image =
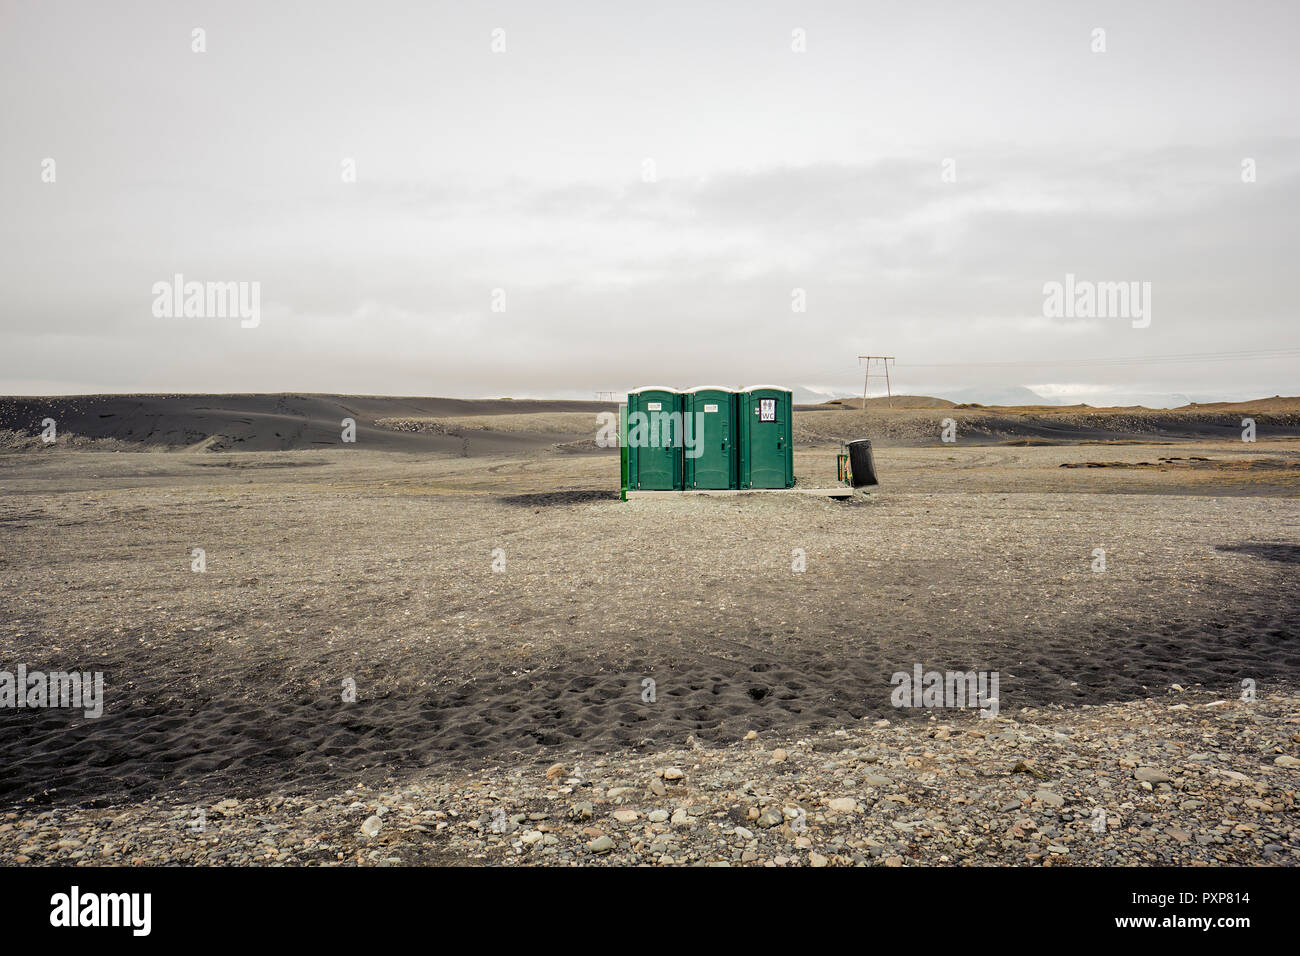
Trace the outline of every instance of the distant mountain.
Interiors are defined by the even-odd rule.
[[[942,396],[958,404],[975,403],[986,405],[1020,406],[1031,405],[1055,405],[1066,404],[1058,399],[1048,398],[1024,386],[976,386],[960,389],[942,390]]]
[[[1141,406],[1152,409],[1171,409],[1187,405],[1192,401],[1188,395],[1177,393],[1141,393],[1109,392],[1102,396],[1097,396],[1087,403],[1094,405],[1102,404],[1112,407]]]
[[[792,390],[793,394],[793,403],[798,404],[818,404],[833,400],[855,397],[853,394],[836,390],[817,387],[803,386],[794,386]]]

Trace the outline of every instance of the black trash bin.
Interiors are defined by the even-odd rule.
[[[851,476],[851,486],[855,488],[879,485],[874,464],[871,441],[864,439],[847,443]]]

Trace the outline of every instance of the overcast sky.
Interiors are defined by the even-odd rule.
[[[1027,384],[1050,396],[1099,404],[1136,395],[1240,398],[1299,392],[1300,342],[1296,302],[1300,198],[1300,4],[1292,2],[1064,3],[733,3],[31,2],[0,1],[0,392],[277,391],[581,397],[643,384],[774,382],[839,391],[861,390],[860,353],[895,355],[894,390],[941,395]],[[1044,283],[1081,280],[1151,282],[1150,323],[1044,316]],[[187,281],[260,282],[260,324],[244,329],[236,317],[155,317],[153,285],[180,273]],[[1165,360],[1164,356],[1270,351],[1261,361]],[[1155,356],[1149,364],[1085,362]]]

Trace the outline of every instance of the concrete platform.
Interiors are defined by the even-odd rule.
[[[675,490],[628,490],[626,494],[629,500],[636,498],[668,498],[686,495],[707,496],[732,496],[762,494],[801,494],[832,498],[851,498],[858,492],[854,489],[842,485],[837,487],[823,488],[804,488],[798,487],[783,489],[697,489]]]

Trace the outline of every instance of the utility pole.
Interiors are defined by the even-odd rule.
[[[890,408],[892,408],[892,389],[889,374],[889,364],[894,361],[894,356],[858,355],[860,361],[865,360],[864,375],[863,409],[867,408],[867,386],[869,379],[869,372],[872,361],[880,361],[884,369],[887,385],[887,394]]]

